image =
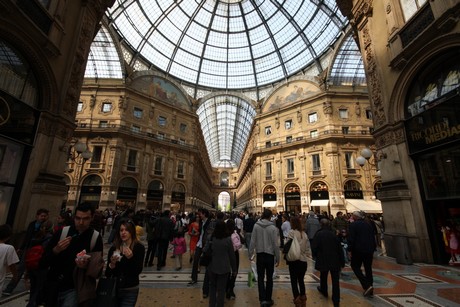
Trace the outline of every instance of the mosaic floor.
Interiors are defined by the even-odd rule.
[[[345,268],[341,275],[341,306],[460,306],[460,270],[455,267],[442,266],[425,264],[403,265],[397,264],[393,258],[376,256],[373,264],[374,272],[374,295],[371,299],[363,297],[361,288],[358,281],[349,267]],[[137,306],[141,307],[152,306],[164,307],[171,306],[208,306],[208,298],[203,298],[201,291],[204,267],[199,275],[199,282],[191,287],[187,286],[191,272],[191,265],[188,261],[188,255],[184,260],[181,271],[175,271],[174,260],[168,257],[167,266],[160,271],[156,271],[156,267],[146,267],[140,277],[141,281],[141,288]],[[257,283],[250,289],[247,282],[247,273],[250,269],[250,264],[246,256],[246,250],[241,250],[240,255],[240,268],[235,288],[236,300],[226,300],[225,306],[258,306]],[[274,289],[273,298],[276,306],[293,306],[291,289],[287,265],[283,261],[275,271]],[[307,306],[333,306],[332,301],[322,296],[316,289],[319,279],[319,274],[314,269],[314,262],[310,259],[305,280],[307,291]],[[12,296],[0,298],[0,305],[14,307],[27,305],[28,294],[21,281]]]

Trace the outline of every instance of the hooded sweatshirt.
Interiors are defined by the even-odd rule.
[[[254,226],[252,234],[249,252],[250,257],[254,254],[254,250],[257,253],[265,253],[270,254],[275,256],[275,261],[279,264],[280,256],[280,252],[277,244],[278,240],[279,231],[273,222],[265,219],[260,219]]]

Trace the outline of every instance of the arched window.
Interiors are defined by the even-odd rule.
[[[344,190],[347,191],[361,191],[362,189],[362,188],[361,184],[357,181],[353,180],[348,180],[344,185]]]

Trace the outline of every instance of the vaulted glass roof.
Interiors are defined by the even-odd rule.
[[[239,97],[223,95],[214,97],[201,104],[197,111],[207,147],[210,160],[213,167],[229,168],[238,166],[243,156],[246,145],[256,112],[252,106],[247,102]]]
[[[354,39],[350,34],[344,40],[337,54],[331,69],[330,78],[333,85],[359,85],[366,86],[366,80],[363,60],[359,49]]]
[[[108,11],[109,22],[136,54],[131,60],[133,65],[139,55],[158,68],[184,81],[198,86],[223,89],[240,89],[257,87],[285,79],[309,65],[314,64],[318,66],[318,71],[323,71],[319,59],[328,48],[335,43],[346,23],[346,19],[341,15],[334,0],[181,0],[118,0]]]

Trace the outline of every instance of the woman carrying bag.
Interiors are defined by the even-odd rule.
[[[115,235],[114,245],[109,249],[108,258],[109,259],[105,274],[109,278],[116,278],[117,284],[117,305],[120,307],[134,307],[137,301],[139,290],[139,276],[142,271],[145,251],[144,245],[139,242],[136,233],[135,224],[130,220],[121,220],[119,231]]]
[[[293,301],[296,307],[306,306],[307,299],[306,294],[304,279],[307,269],[307,263],[308,239],[306,234],[303,230],[301,220],[297,217],[293,217],[290,219],[291,229],[289,232],[287,237],[288,241],[284,246],[291,246],[292,242],[288,242],[296,239],[300,248],[300,255],[298,255],[298,260],[291,261],[287,261],[287,265],[288,263],[292,290],[294,299]]]

